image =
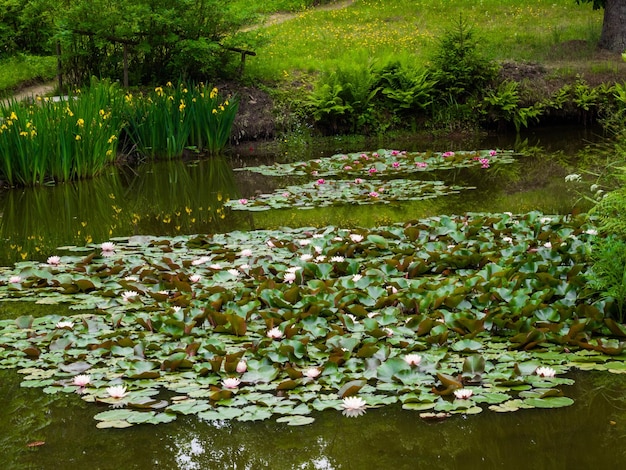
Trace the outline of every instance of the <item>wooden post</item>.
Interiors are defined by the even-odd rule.
[[[123,48],[123,84],[124,88],[128,88],[129,87],[128,78],[128,46],[125,42]]]
[[[56,43],[57,65],[57,78],[58,82],[59,94],[63,95],[63,86],[62,71],[61,50],[60,41],[57,40]]]

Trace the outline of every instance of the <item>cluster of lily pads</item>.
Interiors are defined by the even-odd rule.
[[[300,185],[290,185],[283,189],[277,190],[270,194],[262,194],[252,199],[228,200],[224,205],[236,210],[260,211],[272,209],[293,208],[306,209],[336,205],[390,203],[397,201],[419,200],[430,199],[449,194],[457,193],[461,190],[474,188],[455,186],[446,186],[442,181],[419,181],[398,179],[389,181],[375,180],[363,180],[358,178],[353,181],[319,179],[311,183]]]
[[[250,167],[244,167],[239,169],[258,173],[269,176],[288,176],[293,175],[322,177],[335,176],[352,178],[357,177],[364,178],[368,176],[390,177],[412,173],[445,169],[476,167],[488,169],[494,163],[502,164],[514,162],[514,152],[510,150],[488,150],[433,152],[412,152],[396,150],[382,149],[374,152],[364,152],[345,154],[338,154],[331,157],[291,163],[279,163]]]
[[[339,154],[331,157],[291,163],[279,163],[238,169],[260,173],[269,176],[304,176],[313,177],[312,181],[279,189],[270,194],[262,194],[251,199],[243,199],[228,201],[226,205],[235,210],[259,211],[272,209],[291,208],[306,209],[333,205],[391,203],[397,201],[422,200],[457,193],[462,190],[475,188],[456,186],[447,187],[442,181],[421,181],[399,177],[418,172],[428,172],[441,169],[476,167],[486,169],[495,163],[500,164],[513,163],[513,151],[495,150],[485,150],[435,153],[431,152],[410,152],[384,149],[373,152],[364,152],[352,154]],[[333,175],[336,179],[326,179]]]
[[[485,408],[500,412],[524,408],[569,406],[572,402],[561,388],[574,382],[564,375],[572,368],[625,371],[623,339],[626,329],[605,316],[605,303],[590,298],[585,286],[588,240],[596,234],[585,217],[564,217],[532,213],[443,216],[372,229],[347,230],[334,227],[290,229],[167,238],[142,236],[116,239],[100,246],[68,247],[45,263],[23,262],[0,270],[0,302],[34,303],[64,312],[37,316],[30,314],[0,321],[0,367],[20,369],[25,387],[42,387],[45,393],[78,392],[84,400],[113,407],[96,415],[99,427],[125,427],[140,423],[167,423],[180,414],[194,414],[205,420],[260,420],[272,417],[291,425],[309,424],[318,410],[337,410],[356,417],[368,409],[396,403],[427,418],[480,412]]]

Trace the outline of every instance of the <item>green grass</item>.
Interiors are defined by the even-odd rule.
[[[486,0],[478,2],[471,0],[399,0],[392,2],[381,0],[356,0],[351,6],[335,10],[319,11],[309,9],[300,13],[292,20],[257,30],[258,38],[264,40],[258,48],[256,57],[247,64],[248,74],[265,79],[288,77],[295,72],[310,73],[348,63],[363,63],[366,59],[384,63],[391,60],[399,60],[408,65],[421,66],[427,63],[438,45],[438,39],[462,16],[474,29],[480,41],[483,55],[491,59],[501,60],[506,59],[542,61],[550,57],[558,44],[571,40],[582,40],[592,43],[596,41],[602,25],[603,11],[594,11],[588,6],[577,6],[573,0]]]
[[[47,57],[35,56],[20,55],[0,61],[0,96],[5,95],[9,92],[17,88],[22,84],[38,80],[46,81],[54,78],[56,74],[57,61],[55,57]]]

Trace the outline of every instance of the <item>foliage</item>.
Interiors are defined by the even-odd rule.
[[[121,96],[117,87],[104,82],[94,83],[85,91],[60,101],[45,99],[30,105],[14,102],[0,105],[0,114],[3,118],[0,127],[0,148],[2,152],[0,159],[0,176],[10,185],[28,185],[43,184],[49,180],[64,181],[89,177],[99,174],[106,166],[115,160],[117,144],[122,124],[120,112]]]
[[[53,50],[51,39],[54,33],[53,18],[49,10],[49,3],[45,0],[11,0],[0,2],[0,52],[4,55],[10,56],[20,53],[26,53],[38,55],[50,54]]]
[[[0,105],[0,115],[3,119],[0,128],[0,177],[10,185],[30,185],[43,184],[51,180],[59,182],[95,176],[117,158],[118,149],[128,148],[128,144],[119,140],[130,139],[142,156],[171,158],[181,156],[186,148],[191,147],[198,152],[217,153],[227,144],[237,107],[237,99],[220,97],[217,89],[206,88],[202,85],[186,87],[182,84],[177,87],[159,87],[149,96],[124,95],[118,86],[105,81],[93,81],[87,89],[60,101],[44,98],[30,105],[13,101]]]
[[[456,24],[442,35],[433,57],[431,65],[433,76],[437,83],[436,88],[444,96],[452,96],[458,101],[463,102],[492,82],[496,77],[498,70],[496,63],[484,57],[478,49],[479,42],[474,35],[474,31],[469,25],[467,20],[460,16]]]
[[[4,94],[8,91],[12,91],[23,85],[42,80],[49,80],[55,77],[57,70],[56,58],[47,56],[44,57],[19,54],[0,61],[0,95]]]
[[[181,156],[186,148],[191,148],[198,152],[205,152],[215,154],[222,150],[228,141],[233,121],[238,109],[237,99],[233,97],[223,97],[219,95],[217,88],[207,88],[204,84],[186,86],[183,82],[176,87],[169,83],[164,87],[156,87],[154,92],[144,95],[134,96],[130,93],[126,94],[126,119],[128,123],[127,132],[139,154],[153,158],[172,158]]]
[[[358,64],[350,67],[346,66],[322,74],[314,90],[303,105],[312,111],[312,116],[326,132],[339,133],[363,131],[373,124],[374,97],[381,90],[376,85],[378,79],[371,65],[364,66]]]
[[[228,70],[229,61],[237,57],[222,46],[234,46],[238,44],[236,32],[246,19],[231,11],[224,0],[195,0],[115,2],[89,0],[74,2],[59,7],[57,11],[58,38],[61,42],[65,68],[75,83],[79,84],[92,75],[121,79],[125,50],[128,54],[129,73],[134,83],[142,84],[163,82],[179,76],[189,80],[212,80]]]

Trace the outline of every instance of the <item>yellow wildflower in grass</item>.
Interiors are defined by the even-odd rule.
[[[172,87],[172,83],[169,81],[166,83],[166,87],[170,88]]]
[[[179,111],[182,112],[184,111],[182,110],[184,110],[186,106],[183,100],[181,100],[179,107]]]
[[[21,136],[25,137],[29,135],[30,134],[26,131],[22,131],[18,134]]]
[[[68,107],[66,107],[65,112],[71,117],[75,116],[74,115],[74,114],[70,108]]]
[[[187,88],[183,88],[182,92],[184,93],[188,93],[188,89]]]
[[[213,99],[217,96],[218,92],[218,90],[215,86],[215,88],[213,88],[210,94],[210,98]]]
[[[9,120],[18,120],[18,117],[14,111],[12,111],[10,115]]]
[[[108,139],[107,143],[110,144],[111,144],[117,140],[117,137],[114,135],[113,135]]]
[[[125,95],[125,101],[128,103],[132,102],[133,96],[131,93],[129,93]]]
[[[83,127],[85,122],[84,119],[80,118],[77,121],[76,126],[77,124],[77,126],[82,128]]]
[[[112,156],[113,152],[110,148],[109,150],[106,151],[106,156],[108,157]]]
[[[217,112],[217,109],[214,108],[212,111],[212,114],[217,114],[218,110]]]
[[[222,110],[222,113],[225,109],[223,105],[219,105],[219,108],[221,112]]]
[[[75,138],[76,141],[80,141],[81,140],[81,136],[80,135],[76,135]]]
[[[158,96],[164,96],[164,92],[162,87],[157,87],[156,86],[155,91]]]

